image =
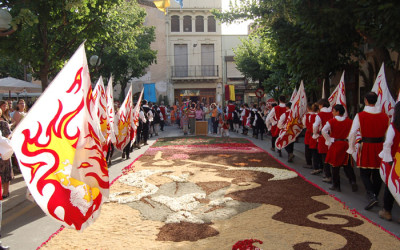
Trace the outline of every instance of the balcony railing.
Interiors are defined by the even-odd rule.
[[[219,74],[218,69],[219,71],[218,65],[197,65],[195,66],[171,66],[171,73],[172,77],[178,78],[191,77],[218,77]]]

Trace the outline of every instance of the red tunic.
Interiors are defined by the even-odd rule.
[[[278,105],[274,107],[275,113],[275,117],[272,119],[274,119],[278,122],[282,114],[284,114],[286,111],[286,107],[282,107]],[[279,135],[280,129],[276,126],[278,125],[273,125],[271,128],[271,133],[272,137],[278,137]]]
[[[160,106],[159,108],[163,116],[163,120],[166,120],[166,113],[165,106]]]
[[[227,104],[227,109],[228,113],[227,114],[228,120],[232,120],[233,115],[232,117],[232,115],[235,110],[235,108],[236,108],[234,104],[229,104],[228,106]]]
[[[248,108],[245,109],[245,115],[241,118],[243,119],[242,122],[243,127],[247,126],[246,125],[247,119],[250,114],[250,112]]]
[[[317,149],[317,139],[313,139],[312,137],[313,129],[313,125],[315,121],[316,115],[317,114],[308,114],[310,115],[309,119],[306,120],[306,129],[307,127],[306,133],[306,137],[308,132],[310,135],[308,142],[310,144],[308,144],[310,149]]]
[[[384,138],[386,132],[389,124],[389,119],[386,113],[380,113],[374,114],[363,111],[358,114],[360,123],[360,130],[362,138]],[[383,145],[383,139],[382,142],[375,143],[367,142],[362,142],[359,151],[358,150],[357,165],[358,167],[363,168],[379,169],[380,165],[381,159],[378,155],[382,151]]]
[[[335,167],[339,167],[347,164],[348,162],[349,156],[346,152],[349,146],[348,141],[346,140],[348,136],[351,129],[352,124],[352,120],[348,118],[342,121],[338,120],[334,118],[329,120],[330,128],[331,126],[330,137],[336,140],[331,144],[326,156],[325,162]]]
[[[325,126],[326,122],[332,119],[333,117],[332,113],[330,112],[320,112],[316,115],[320,117],[321,121],[321,128],[318,132],[320,133],[322,128]],[[325,154],[328,152],[328,148],[325,143],[325,139],[323,136],[319,136],[318,139],[318,153],[321,154]]]

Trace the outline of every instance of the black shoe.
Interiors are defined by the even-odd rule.
[[[9,197],[10,193],[6,194],[8,195],[2,195],[2,198],[5,199]]]
[[[375,206],[378,205],[378,201],[375,196],[374,198],[370,200],[366,207],[363,209],[368,210],[369,210]]]
[[[352,192],[357,192],[358,191],[358,187],[356,183],[352,183],[351,185],[352,189]]]
[[[275,149],[276,148],[271,147],[271,151],[273,151],[274,153]]]
[[[340,192],[341,192],[341,188],[338,186],[332,186],[328,188],[330,189],[329,190]]]
[[[148,145],[147,141],[146,143],[145,141],[144,146]]]
[[[123,153],[121,157],[123,160],[125,157],[125,153]]]

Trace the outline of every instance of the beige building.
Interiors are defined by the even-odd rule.
[[[218,102],[222,104],[222,87],[221,26],[211,13],[211,9],[221,9],[221,1],[209,0],[185,0],[182,10],[175,1],[171,1],[171,5],[166,16],[166,31],[168,71],[168,76],[173,86],[174,91],[170,95],[174,103],[187,99],[208,103]]]
[[[133,84],[134,93],[138,93],[146,83],[156,83],[157,99],[161,96],[168,96],[168,104],[180,103],[184,100],[189,99],[206,103],[224,103],[224,84],[237,84],[239,94],[244,95],[244,78],[236,68],[233,61],[233,50],[240,42],[239,37],[244,38],[248,36],[222,36],[221,31],[221,26],[211,13],[211,9],[221,9],[221,0],[204,0],[200,1],[192,0],[185,0],[183,9],[173,0],[165,15],[155,7],[152,0],[139,0],[140,5],[145,8],[147,12],[146,25],[156,26],[156,41],[152,44],[152,48],[158,51],[157,62],[149,67],[145,76],[130,80]]]

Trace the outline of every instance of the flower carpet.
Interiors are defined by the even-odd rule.
[[[132,164],[124,169],[123,174],[111,185],[109,201],[103,205],[101,214],[97,221],[83,232],[77,232],[71,229],[61,230],[44,245],[42,249],[228,249],[254,242],[254,246],[264,249],[400,249],[399,239],[370,222],[355,211],[348,208],[343,204],[277,161],[265,151],[245,139],[235,138],[193,137],[161,138]]]

